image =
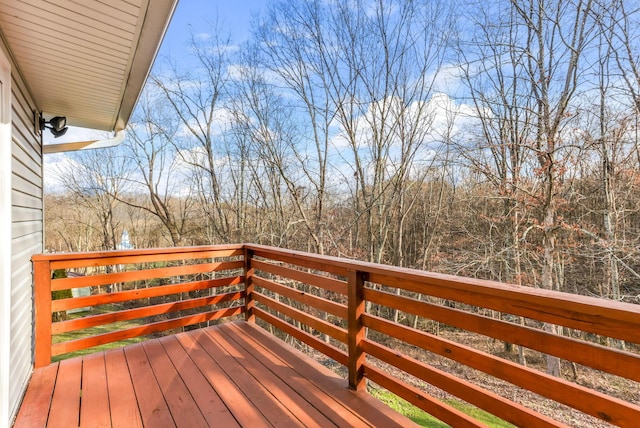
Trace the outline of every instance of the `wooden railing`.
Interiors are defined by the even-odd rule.
[[[275,334],[295,338],[347,368],[349,386],[364,391],[368,380],[403,398],[452,426],[483,426],[479,422],[435,396],[452,396],[519,426],[560,426],[572,420],[559,421],[544,413],[546,407],[573,409],[616,426],[637,426],[640,416],[640,307],[630,304],[479,280],[449,276],[256,245],[248,245],[65,255],[43,255],[34,257],[36,281],[36,364],[47,364],[51,356],[102,343],[241,314],[249,321],[258,323]],[[51,325],[51,312],[80,307],[116,303],[186,292],[205,289],[207,296],[190,296],[177,302],[151,304]],[[159,315],[194,307],[204,308],[200,314],[190,314],[51,346],[51,334],[154,314]],[[85,286],[104,286],[117,283],[129,284],[122,289],[80,298],[51,301],[51,290]],[[121,272],[98,272],[84,277],[50,280],[53,269],[93,269],[119,266]],[[559,357],[574,375],[559,377],[546,374],[544,361],[547,356]],[[132,284],[157,278],[182,280],[187,282],[128,290]],[[531,365],[516,363],[516,354],[502,350],[505,343],[522,348]],[[146,263],[162,263],[162,267],[148,267]],[[211,275],[206,279],[193,279],[195,275]],[[228,307],[212,309],[212,304]]]
[[[233,246],[193,247],[86,253],[42,254],[33,257],[35,284],[35,366],[40,367],[51,363],[51,357],[123,340],[204,323],[240,314],[244,311],[244,251],[241,245]],[[88,315],[52,323],[52,314],[87,307],[97,308]],[[70,297],[52,300],[52,291],[83,290],[92,291],[83,297]],[[61,341],[55,339],[88,330],[77,338]],[[64,271],[67,277],[52,279],[55,271]],[[95,332],[96,328],[109,325],[108,333]],[[134,320],[121,328],[116,323]]]

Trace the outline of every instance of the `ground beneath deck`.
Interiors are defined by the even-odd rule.
[[[297,351],[253,324],[241,321],[150,340],[122,348],[61,361],[35,371],[14,427],[192,427],[333,426],[412,426],[412,422],[369,395],[347,389],[345,381],[317,362]]]

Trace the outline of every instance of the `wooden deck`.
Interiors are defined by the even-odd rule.
[[[35,370],[14,427],[207,427],[332,426],[415,426],[412,422],[366,393],[347,389],[347,382],[317,362],[290,347],[253,324],[241,321],[150,340],[122,348],[66,360]]]

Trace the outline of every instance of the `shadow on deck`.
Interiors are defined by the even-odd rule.
[[[138,427],[273,426],[401,426],[406,427],[414,424],[365,392],[349,390],[345,381],[320,364],[266,333],[254,324],[238,321],[151,340],[121,348],[66,360],[38,369],[34,373],[15,427],[100,426]]]

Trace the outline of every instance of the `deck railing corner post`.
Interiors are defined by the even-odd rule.
[[[253,295],[254,287],[252,278],[254,269],[251,262],[253,257],[253,250],[249,249],[245,245],[244,250],[244,273],[245,295],[245,320],[248,322],[255,322],[255,315],[253,310],[255,303],[253,299]]]
[[[366,379],[364,375],[365,354],[362,349],[362,342],[365,338],[366,334],[366,330],[363,324],[362,317],[365,311],[365,305],[363,293],[366,273],[361,271],[350,269],[348,273],[348,359],[349,384],[350,388],[359,391],[366,390]]]
[[[36,368],[45,366],[51,364],[52,330],[52,324],[51,265],[49,260],[38,260],[33,261],[34,298],[34,335],[35,339],[34,354],[34,364]]]

